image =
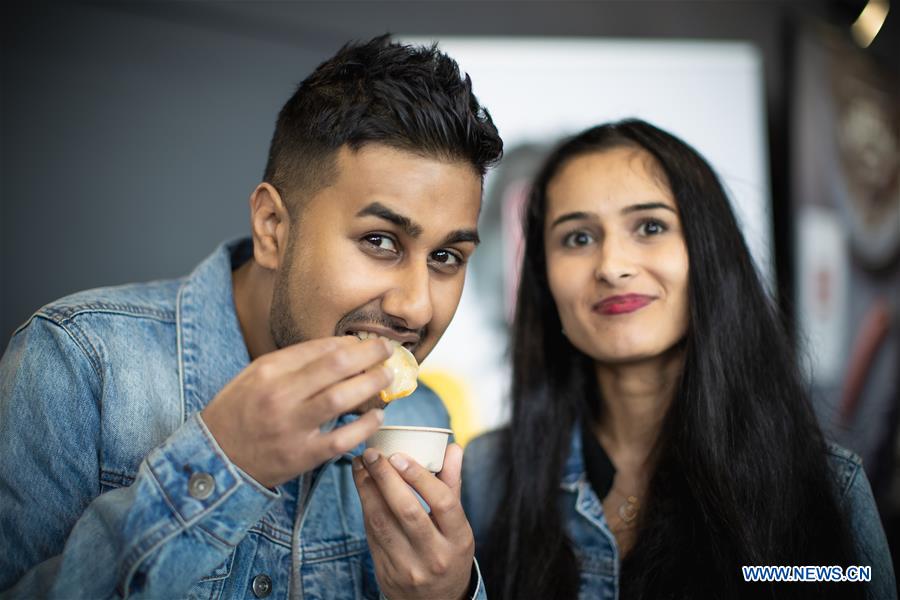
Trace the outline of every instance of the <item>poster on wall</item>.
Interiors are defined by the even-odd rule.
[[[900,413],[900,227],[900,80],[880,67],[845,36],[825,28],[804,30],[798,39],[796,92],[792,109],[793,221],[796,243],[797,321],[800,325],[801,348],[807,358],[814,405],[829,437],[862,456],[876,496],[882,505],[891,503],[900,510],[900,483],[897,430]]]

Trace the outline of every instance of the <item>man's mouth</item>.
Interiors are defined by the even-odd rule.
[[[388,330],[380,331],[374,331],[367,329],[349,329],[343,334],[354,336],[361,340],[380,338],[385,339],[395,345],[401,345],[411,352],[418,344],[420,337],[414,334],[400,335]]]

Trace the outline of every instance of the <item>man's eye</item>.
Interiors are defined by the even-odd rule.
[[[638,228],[639,233],[644,236],[651,236],[658,235],[665,232],[667,229],[666,225],[659,221],[650,219],[641,222]]]
[[[378,250],[395,253],[397,252],[397,247],[395,242],[391,237],[380,234],[369,234],[363,237],[363,241],[370,246],[377,248]]]
[[[451,252],[444,250],[440,250],[432,253],[432,258],[437,262],[444,264],[457,265],[461,263],[461,258],[457,255]]]
[[[464,263],[464,258],[459,254],[449,250],[438,250],[430,254],[429,260],[435,267],[444,271],[457,271]]]
[[[582,247],[588,245],[594,241],[593,235],[583,231],[575,231],[566,235],[563,239],[563,245],[566,247],[573,248]]]

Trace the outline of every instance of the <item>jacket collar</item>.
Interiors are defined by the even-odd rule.
[[[581,426],[577,421],[570,434],[570,447],[569,454],[563,467],[563,471],[561,481],[561,486],[565,489],[571,491],[575,490],[579,482],[586,480],[586,470],[584,462],[582,447]]]
[[[205,407],[221,388],[249,364],[249,357],[237,317],[232,290],[232,270],[247,260],[252,254],[252,244],[248,237],[222,244],[189,275],[179,289],[176,308],[177,322],[177,337],[183,420]]]
[[[606,538],[613,548],[614,556],[617,554],[616,543],[606,523],[601,502],[588,480],[586,467],[583,454],[582,429],[580,422],[576,422],[571,433],[570,452],[563,469],[560,488],[576,494],[575,503],[575,510],[592,524]]]

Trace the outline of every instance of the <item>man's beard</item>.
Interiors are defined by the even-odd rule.
[[[270,332],[275,345],[279,349],[311,339],[309,335],[303,333],[291,309],[291,277],[293,253],[291,240],[285,254],[286,258],[281,268],[277,271],[269,317]],[[353,325],[380,325],[402,333],[410,331],[393,317],[367,305],[355,309],[343,316],[336,324],[332,335],[340,335],[354,330]],[[383,408],[384,404],[378,396],[373,396],[350,413],[359,414],[373,408]],[[428,329],[424,327],[418,332],[420,340],[424,339]]]
[[[305,336],[301,333],[290,308],[290,258],[287,258],[285,263],[276,276],[271,305],[269,322],[271,335],[276,347],[280,349],[298,343],[306,341]]]
[[[282,348],[309,340],[311,336],[304,334],[291,309],[290,297],[291,293],[290,285],[293,262],[293,237],[289,242],[285,254],[285,261],[277,273],[273,293],[269,317],[270,333],[277,348]],[[354,325],[376,325],[388,328],[403,334],[411,331],[395,318],[369,305],[357,307],[342,317],[335,325],[335,329],[330,335],[338,336],[354,330]],[[424,340],[427,334],[427,326],[416,332],[420,340]]]

